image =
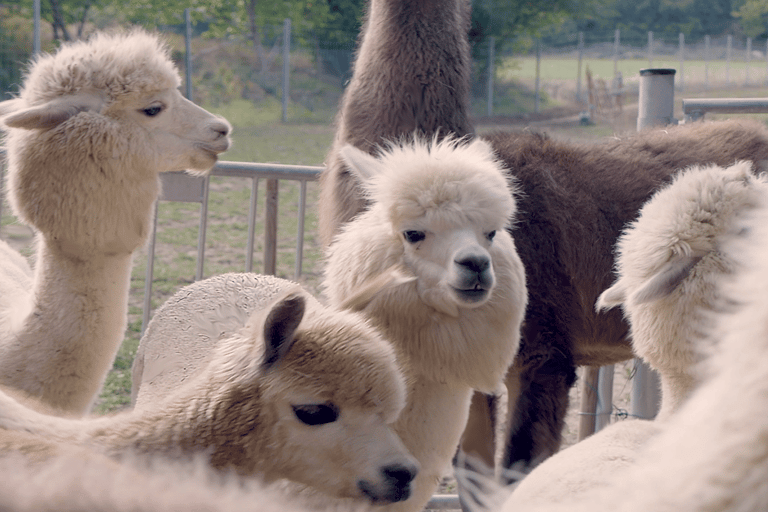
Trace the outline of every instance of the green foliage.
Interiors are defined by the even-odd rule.
[[[743,31],[747,36],[754,37],[765,37],[768,33],[768,0],[747,0],[744,4],[740,6],[738,10],[734,11],[733,15],[740,20]]]

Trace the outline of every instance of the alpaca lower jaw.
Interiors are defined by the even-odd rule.
[[[365,480],[359,480],[356,485],[363,495],[368,499],[371,504],[382,505],[390,503],[394,503],[407,500],[411,494],[411,486],[410,482],[402,486],[392,486],[383,491],[376,489],[376,486]]]
[[[460,306],[463,305],[471,307],[476,307],[481,305],[490,297],[490,289],[485,288],[478,284],[473,288],[467,289],[463,289],[452,286],[450,287],[456,297]]]

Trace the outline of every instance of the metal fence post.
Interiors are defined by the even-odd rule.
[[[582,65],[584,49],[584,33],[579,31],[578,36],[578,54],[577,75],[577,79],[576,98],[577,102],[583,102],[582,85]]]
[[[648,54],[649,68],[653,68],[653,33],[652,31],[648,31],[648,46],[647,50]]]
[[[290,58],[291,22],[290,18],[285,18],[283,26],[283,58],[282,81],[282,121],[286,122],[288,118],[287,110],[290,97],[290,82],[289,78],[290,70],[289,64]]]
[[[632,386],[631,415],[638,418],[645,419],[653,419],[658,412],[660,404],[660,380],[657,372],[652,369],[649,365],[640,359],[635,359],[635,369]]]
[[[190,9],[186,8],[184,11],[185,23],[185,84],[186,98],[191,101],[193,101],[192,95],[191,64],[192,59],[191,44],[192,36],[190,14]]]
[[[494,79],[495,75],[495,37],[491,36],[489,39],[488,62],[488,73],[487,78],[488,82],[487,87],[487,116],[492,116],[493,114]]]
[[[540,108],[540,78],[541,56],[541,40],[537,38],[536,43],[536,66],[535,89],[535,99],[534,112],[539,114]]]
[[[710,36],[706,34],[705,39],[705,53],[704,57],[705,75],[705,89],[709,90],[709,67],[710,45]]]
[[[646,69],[640,70],[639,97],[639,104],[637,126],[638,131],[648,127],[662,125],[677,124],[673,117],[674,97],[674,80],[676,69]]]
[[[685,41],[685,37],[682,31],[679,35],[679,82],[679,90],[682,91],[684,90],[684,63]]]

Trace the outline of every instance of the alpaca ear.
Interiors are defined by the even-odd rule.
[[[663,298],[671,294],[690,273],[697,263],[704,257],[700,255],[676,256],[665,264],[660,271],[646,281],[639,289],[632,293],[628,299],[632,304],[640,304],[649,302]]]
[[[626,296],[626,289],[621,281],[619,280],[610,287],[603,291],[596,302],[595,308],[597,312],[611,309],[624,303]]]
[[[364,184],[369,182],[373,177],[384,172],[385,167],[379,160],[367,153],[349,144],[347,144],[339,150],[340,155],[355,176]]]
[[[84,111],[100,111],[105,102],[103,95],[92,92],[82,92],[75,95],[54,99],[44,104],[26,108],[19,108],[22,100],[8,100],[18,104],[9,106],[10,114],[2,118],[2,122],[10,128],[33,129],[47,130],[55,127],[72,117]],[[0,105],[0,114],[7,110]]]
[[[495,156],[494,148],[488,142],[481,138],[475,137],[470,143],[468,147],[478,151],[486,153],[490,155]]]
[[[265,353],[261,368],[268,370],[285,357],[295,341],[295,333],[304,315],[306,307],[306,300],[302,295],[291,294],[277,302],[272,308],[267,316],[264,327]]]

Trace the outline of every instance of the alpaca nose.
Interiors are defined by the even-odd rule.
[[[416,467],[412,465],[398,464],[392,464],[381,469],[388,483],[399,489],[406,487],[415,477],[418,471]]]
[[[226,121],[222,119],[218,119],[212,122],[210,126],[211,130],[218,134],[219,138],[226,137],[231,131],[231,125]]]
[[[478,274],[485,272],[490,266],[490,259],[487,254],[480,253],[473,251],[462,251],[454,257],[454,262],[458,265]]]

